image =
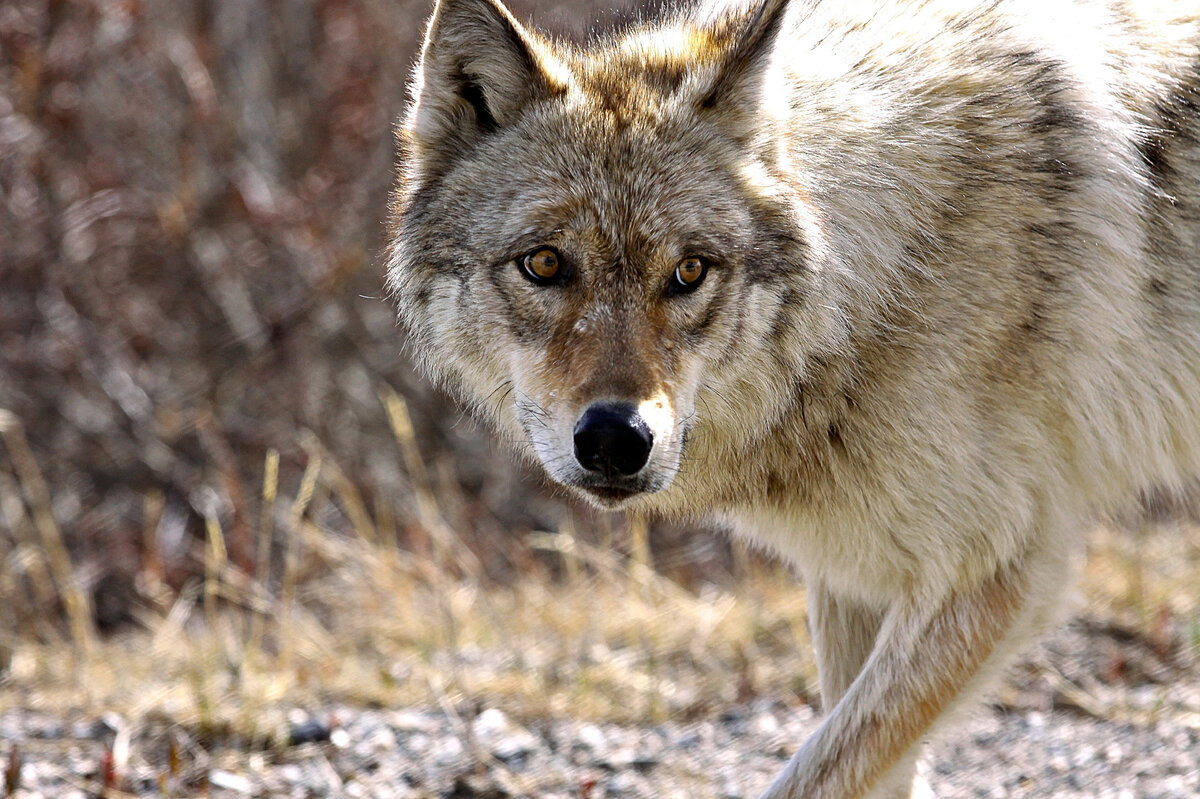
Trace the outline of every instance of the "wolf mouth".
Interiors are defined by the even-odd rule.
[[[639,490],[607,486],[581,486],[582,490],[605,506],[613,507],[623,504],[626,500],[643,492]]]
[[[666,481],[641,478],[630,480],[586,480],[569,484],[569,487],[581,492],[593,501],[608,509],[616,509],[636,497],[661,491],[666,487]]]

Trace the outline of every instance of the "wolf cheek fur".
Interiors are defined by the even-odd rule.
[[[1018,0],[972,5],[946,0],[841,3],[789,0],[699,6],[584,48],[552,41],[521,26],[496,0],[439,0],[427,33],[410,109],[399,130],[400,176],[392,202],[388,279],[418,361],[555,480],[599,504],[669,514],[721,513],[749,537],[776,549],[804,572],[827,718],[766,793],[770,797],[906,797],[921,741],[1053,616],[1086,527],[1149,486],[1180,487],[1200,466],[1200,12],[1186,0],[1149,4]]]

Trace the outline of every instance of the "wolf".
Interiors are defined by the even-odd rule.
[[[480,414],[553,481],[600,507],[669,516],[714,515],[795,565],[805,583],[826,717],[763,796],[814,799],[910,796],[921,743],[1055,616],[1089,525],[1119,512],[1144,490],[1176,490],[1200,473],[1200,7],[1195,0],[740,0],[684,6],[581,45],[527,29],[497,0],[438,0],[427,29],[408,111],[398,126],[399,174],[390,205],[387,281],[418,364]]]

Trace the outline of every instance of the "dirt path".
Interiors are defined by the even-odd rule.
[[[690,799],[754,799],[820,719],[811,707],[788,708],[763,699],[708,719],[640,727],[558,721],[519,724],[493,708],[464,719],[452,710],[390,710],[338,707],[297,713],[292,729],[295,745],[265,749],[228,743],[205,749],[181,726],[163,722],[127,732],[117,717],[86,720],[26,710],[0,714],[0,754],[10,766],[14,747],[21,765],[18,798],[82,799],[99,794],[107,751],[112,751],[125,778],[109,796],[314,797],[370,797],[408,799],[441,797],[601,799],[605,797],[652,797]],[[1095,623],[1077,622],[1051,638],[1016,669],[997,702],[971,713],[933,747],[923,771],[937,797],[1028,797],[1140,799],[1191,799],[1200,796],[1200,675],[1195,652],[1157,654],[1152,645]]]

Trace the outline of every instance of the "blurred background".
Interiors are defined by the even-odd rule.
[[[266,453],[279,452],[281,482],[293,491],[315,446],[322,450],[388,537],[408,546],[416,507],[410,478],[393,438],[380,392],[391,388],[405,399],[425,467],[459,541],[479,558],[486,577],[503,581],[528,565],[523,532],[558,529],[573,511],[548,495],[450,402],[414,375],[402,354],[403,336],[381,291],[383,213],[393,173],[391,126],[401,110],[428,3],[403,0],[297,0],[251,3],[241,0],[7,0],[0,7],[0,406],[18,420],[50,490],[48,500],[102,629],[130,620],[137,575],[150,548],[175,588],[198,568],[191,549],[211,515],[227,535],[232,559],[249,569]],[[520,13],[568,34],[606,15],[587,0],[563,4],[514,3]],[[322,525],[346,527],[343,502],[323,505]],[[11,512],[0,517],[7,531],[16,523]]]
[[[0,711],[36,707],[62,714],[116,714],[138,730],[163,718],[194,735],[258,740],[286,734],[290,709],[348,703],[475,708],[491,704],[523,717],[562,715],[636,721],[694,718],[763,696],[793,708],[815,702],[815,672],[807,648],[803,591],[781,567],[740,548],[702,523],[669,525],[592,513],[545,489],[540,476],[522,469],[450,401],[412,372],[382,284],[383,217],[394,168],[391,128],[401,109],[429,3],[398,0],[3,0],[0,4],[0,659]],[[1193,533],[1137,543],[1099,532],[1083,600],[1145,639],[1149,652],[1197,651],[1200,538]],[[516,14],[563,36],[587,37],[645,9],[586,0],[512,1]],[[150,747],[129,769],[176,769],[176,759]],[[1134,662],[1123,649],[1115,680]]]

